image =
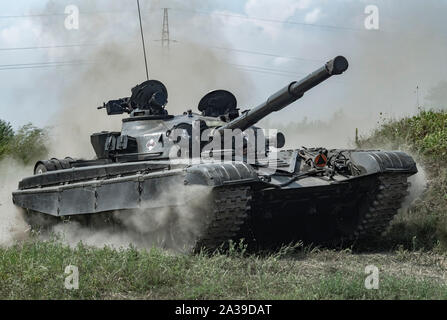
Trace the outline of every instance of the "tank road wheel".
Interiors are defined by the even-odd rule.
[[[42,174],[47,172],[47,168],[41,163],[37,165],[34,171],[34,173],[35,175]]]

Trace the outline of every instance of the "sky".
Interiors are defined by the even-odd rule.
[[[162,8],[169,7],[170,38],[178,41],[171,44],[170,53],[181,52],[185,46],[192,44],[211,52],[219,68],[206,64],[201,65],[194,56],[186,55],[182,63],[194,65],[198,73],[206,77],[212,73],[213,80],[202,89],[204,95],[214,85],[236,92],[241,109],[253,107],[290,82],[300,78],[320,67],[328,60],[338,55],[345,55],[351,64],[346,74],[328,81],[307,94],[300,102],[269,117],[269,123],[289,123],[305,119],[329,121],[340,109],[349,121],[340,126],[358,126],[365,130],[371,129],[384,114],[395,117],[416,112],[418,96],[421,105],[429,89],[447,78],[447,25],[445,19],[447,0],[217,0],[211,1],[141,0],[144,30],[147,43],[151,78],[163,79],[162,56],[152,54],[160,45],[162,26]],[[97,46],[112,43],[123,50],[140,42],[135,0],[57,0],[17,0],[0,2],[0,119],[7,120],[16,128],[29,122],[39,126],[52,125],[56,116],[69,103],[65,100],[68,93],[85,97],[79,118],[97,116],[95,108],[104,101],[121,97],[109,94],[126,95],[130,87],[145,80],[141,53],[136,48],[128,58],[129,64],[142,66],[123,82],[121,87],[111,91],[91,92],[101,90],[85,82],[85,75],[92,64],[110,63],[108,77],[94,80],[105,84],[101,88],[121,77],[122,69],[107,61],[107,55],[97,57]],[[63,11],[67,5],[76,5],[80,11],[79,30],[66,30],[64,23],[66,16]],[[379,9],[378,30],[369,30],[364,27],[369,14],[364,9],[372,4]],[[90,44],[82,47],[51,48],[11,50],[25,47],[70,45],[73,44]],[[178,73],[187,90],[201,81],[189,82],[190,73]],[[32,63],[50,63],[70,62],[65,66],[30,68]],[[200,97],[198,93],[184,99],[190,108],[194,108]],[[168,110],[181,111],[187,107],[178,105],[183,99],[176,97],[174,106],[168,105]],[[184,91],[174,87],[167,89],[175,96],[184,95]],[[11,16],[51,14],[46,16],[12,17]],[[225,77],[219,78],[219,72],[225,72]]]

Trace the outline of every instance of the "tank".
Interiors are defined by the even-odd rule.
[[[163,213],[163,228],[168,230],[170,241],[185,246],[188,238],[187,250],[214,249],[228,242],[242,239],[255,246],[269,247],[299,241],[317,244],[331,244],[350,243],[382,234],[396,214],[408,192],[409,185],[408,178],[417,172],[415,161],[406,153],[397,151],[331,149],[321,147],[284,150],[285,136],[279,132],[268,134],[256,125],[261,119],[292,104],[313,88],[333,76],[340,75],[348,69],[348,62],[343,56],[338,56],[301,80],[289,84],[252,109],[240,112],[234,95],[224,90],[216,90],[205,95],[198,104],[198,112],[188,110],[180,115],[170,115],[167,110],[168,91],[160,81],[149,80],[133,88],[131,96],[106,103],[97,109],[106,109],[108,115],[130,114],[122,122],[122,132],[99,132],[91,135],[91,143],[96,155],[96,159],[86,160],[69,158],[44,160],[36,163],[33,176],[24,178],[12,196],[15,205],[25,209],[27,219],[32,226],[44,228],[61,220],[75,220],[90,225],[102,224],[123,225],[123,221],[137,212],[140,218],[135,229],[142,237],[151,237],[159,222],[155,217]],[[188,215],[172,214],[172,208],[188,211]]]

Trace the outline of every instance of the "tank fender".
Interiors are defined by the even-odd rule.
[[[229,163],[219,163],[199,164],[190,166],[186,170],[185,184],[192,184],[212,186],[214,187],[231,184],[242,184],[254,182],[259,180],[255,170],[248,164],[241,162],[233,162]]]
[[[405,172],[411,174],[417,173],[418,172],[416,164],[412,157],[403,152],[397,151],[351,151],[349,157],[352,163],[361,169],[364,174],[382,173],[385,172]]]

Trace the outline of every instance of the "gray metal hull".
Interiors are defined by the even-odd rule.
[[[193,185],[213,187],[235,183],[252,183],[258,180],[255,170],[243,163],[230,163],[211,165],[202,165],[171,169],[160,169],[160,162],[153,163],[147,162],[146,166],[151,172],[137,172],[122,176],[107,174],[88,181],[78,181],[74,183],[62,182],[57,186],[37,187],[13,192],[13,201],[16,206],[54,216],[65,216],[97,213],[120,210],[154,208],[169,206],[183,206],[184,197],[170,197],[164,196],[171,192],[178,194],[184,192]],[[98,171],[104,168],[84,168],[80,169],[67,169],[62,175],[81,175],[89,176],[88,171]],[[43,174],[42,180],[52,181],[60,172]],[[121,165],[108,165],[112,168]]]

